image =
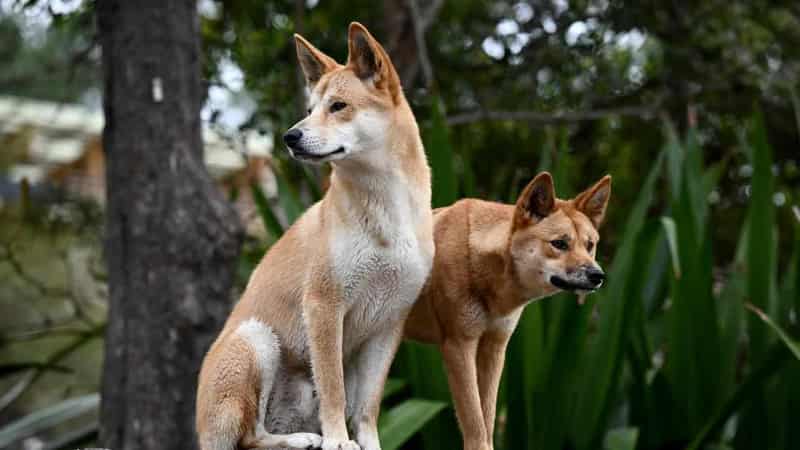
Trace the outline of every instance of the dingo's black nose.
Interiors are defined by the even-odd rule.
[[[598,268],[589,268],[586,272],[587,278],[592,285],[597,286],[603,283],[606,277],[604,272]]]
[[[286,132],[283,137],[284,141],[288,147],[293,148],[298,144],[301,139],[303,135],[302,130],[294,128]]]

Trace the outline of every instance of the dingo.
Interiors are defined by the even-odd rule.
[[[403,94],[397,73],[383,48],[362,25],[353,22],[349,29],[349,56],[347,65],[341,66],[296,34],[296,50],[309,90],[309,115],[290,129],[283,137],[294,159],[317,163],[332,162],[331,184],[323,200],[312,206],[272,247],[255,270],[242,297],[206,357],[201,370],[197,401],[197,429],[202,450],[266,447],[302,448],[321,445],[324,450],[380,449],[376,425],[384,381],[402,336],[403,324],[430,273],[434,252],[430,173],[415,118]],[[318,407],[318,423],[302,422]],[[351,421],[355,441],[351,441],[345,421]],[[297,432],[321,429],[323,435]]]
[[[466,450],[492,450],[497,390],[503,368],[506,347],[525,305],[531,300],[551,295],[560,290],[588,293],[598,288],[604,281],[604,273],[594,259],[599,236],[597,230],[603,219],[610,194],[611,179],[608,175],[572,200],[556,200],[551,175],[542,172],[524,189],[515,206],[469,199],[435,211],[434,234],[437,248],[433,271],[406,323],[406,336],[419,341],[438,345],[441,349]]]

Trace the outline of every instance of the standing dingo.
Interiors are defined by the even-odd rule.
[[[608,175],[572,200],[556,199],[551,174],[544,172],[535,177],[524,190],[514,206],[472,199],[462,200],[449,207],[436,210],[434,231],[437,249],[433,271],[406,324],[406,336],[419,341],[438,345],[441,350],[466,450],[492,450],[496,400],[507,345],[524,307],[532,300],[552,295],[560,290],[587,293],[599,288],[606,277],[595,259],[599,227],[603,220],[610,195],[611,179]]]

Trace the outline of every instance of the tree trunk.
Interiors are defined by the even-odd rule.
[[[204,353],[223,323],[230,306],[230,294],[241,237],[239,218],[211,181],[203,162],[200,115],[202,97],[199,23],[194,0],[100,0],[97,4],[98,24],[103,53],[105,127],[103,141],[107,159],[107,193],[106,256],[109,270],[110,304],[103,373],[100,441],[104,447],[116,450],[135,449],[195,449],[194,410],[197,376]]]

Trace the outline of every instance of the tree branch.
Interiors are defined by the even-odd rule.
[[[648,120],[658,115],[659,107],[630,106],[616,108],[602,109],[587,111],[561,111],[550,113],[534,111],[510,111],[480,110],[472,112],[457,113],[447,117],[447,123],[452,126],[468,124],[483,121],[516,121],[540,124],[549,124],[570,123],[597,120],[617,116],[633,116]]]
[[[426,19],[421,12],[416,0],[407,0],[409,10],[411,14],[411,20],[414,31],[414,35],[418,54],[418,58],[422,71],[424,84],[426,88],[430,89],[434,82],[434,78],[432,66],[427,50],[425,39],[425,34],[426,28],[425,23]],[[438,10],[434,10],[436,4],[434,3],[429,9],[428,13],[438,13]],[[427,15],[430,19],[426,26],[430,26],[434,15]]]
[[[7,262],[14,272],[21,279],[36,290],[40,295],[45,296],[62,297],[69,294],[65,291],[49,287],[44,283],[28,273],[24,268],[22,264],[17,258],[12,249],[10,243],[0,242],[0,247],[3,251],[2,255],[0,255],[0,262]]]
[[[420,26],[424,34],[431,26],[441,10],[444,5],[444,0],[433,0],[425,12],[421,15],[420,19]]]

